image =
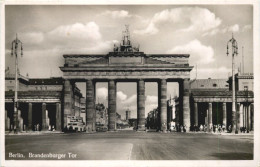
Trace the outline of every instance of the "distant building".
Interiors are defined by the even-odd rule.
[[[131,118],[131,112],[128,108],[126,111],[126,120],[132,119]]]
[[[98,103],[97,105],[96,103],[96,125],[99,125],[107,127],[108,125],[107,109],[102,103]]]
[[[146,127],[149,129],[158,129],[160,124],[158,108],[154,109],[148,113],[148,115],[146,119]]]

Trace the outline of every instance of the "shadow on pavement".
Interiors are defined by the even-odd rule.
[[[232,152],[228,153],[215,153],[210,155],[214,157],[215,157],[222,160],[253,160],[253,154],[249,153],[237,153]]]

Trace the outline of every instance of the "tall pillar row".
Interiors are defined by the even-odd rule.
[[[61,131],[62,130],[61,125],[61,103],[56,103],[56,129],[57,131]]]
[[[244,120],[243,122],[244,117],[243,108],[243,104],[241,103],[239,107],[239,112],[240,118],[239,116],[240,127],[244,127]]]
[[[243,105],[243,115],[244,115],[243,119],[243,123],[244,127],[248,128],[247,127],[247,116],[246,109],[246,105]]]
[[[21,111],[22,110],[18,109],[18,116],[17,114],[18,118],[18,129],[19,131],[23,131],[23,119],[21,115]]]
[[[95,108],[96,104],[96,100],[95,102],[96,98],[96,85],[94,81],[93,83],[93,100],[94,104],[93,109],[93,131],[96,131],[96,106]]]
[[[227,110],[226,102],[223,102],[222,108],[223,112],[223,123],[222,123],[227,129],[227,112],[226,108]]]
[[[32,123],[32,103],[28,103],[28,130],[31,131],[33,130]]]
[[[9,131],[10,129],[10,118],[8,116],[8,112],[6,108],[5,113],[5,131]]]
[[[198,126],[198,106],[197,102],[194,102],[194,125],[197,126]]]
[[[186,126],[186,130],[189,131],[190,125],[190,101],[189,97],[190,99],[189,91],[190,87],[189,85],[189,81],[188,79],[184,79],[183,84],[183,90],[184,88],[183,93],[183,125]]]
[[[254,130],[254,103],[252,103],[251,106],[251,126],[252,124],[251,129],[252,130]]]
[[[48,130],[49,126],[49,125],[48,111],[46,109],[46,103],[42,103],[42,131],[47,130]]]
[[[94,86],[92,80],[87,80],[86,85],[86,132],[89,133],[94,132],[95,130],[93,125],[94,121],[93,117],[95,110],[94,93]]]
[[[236,106],[236,114],[237,128],[238,132],[239,131],[241,126],[240,117],[241,117],[240,112],[240,103],[237,103]]]
[[[72,107],[73,103],[72,105],[72,90],[73,92],[72,87],[72,85],[70,81],[71,80],[65,80],[64,85],[64,106],[63,121],[63,125],[62,127],[66,129],[67,127],[67,116],[70,116],[71,115]]]
[[[248,124],[248,128],[247,128],[250,132],[251,128],[251,111],[250,113],[251,109],[250,110],[251,106],[252,105],[248,105],[247,112],[248,116],[247,117],[248,121],[247,119]]]
[[[115,131],[116,129],[116,84],[114,80],[109,80],[108,85],[108,130],[111,131]]]
[[[145,84],[144,80],[139,80],[137,84],[137,111],[138,127],[138,131],[144,131],[145,129]]]
[[[213,127],[212,124],[212,103],[208,103],[208,131],[211,132],[211,127]]]
[[[160,101],[159,99],[160,105],[159,105],[160,107],[160,126],[162,131],[165,132],[167,131],[167,83],[166,79],[162,79],[161,81],[160,79],[159,88],[159,93],[157,94],[161,95],[159,97]]]

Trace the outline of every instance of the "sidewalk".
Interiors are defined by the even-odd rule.
[[[16,134],[14,134],[13,130],[12,132],[6,131],[5,130],[5,135],[36,135],[51,134],[60,134],[65,132],[55,131],[26,131],[28,132],[25,131],[19,132]]]

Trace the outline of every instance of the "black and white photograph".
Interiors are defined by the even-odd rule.
[[[260,166],[259,143],[259,83],[259,0],[242,2],[228,1],[213,4],[203,1],[184,3],[169,1],[165,3],[132,3],[128,1],[121,3],[93,3],[78,4],[57,2],[53,3],[22,3],[7,1],[1,2],[1,87],[1,166],[33,166],[37,164],[41,166],[191,166]]]

